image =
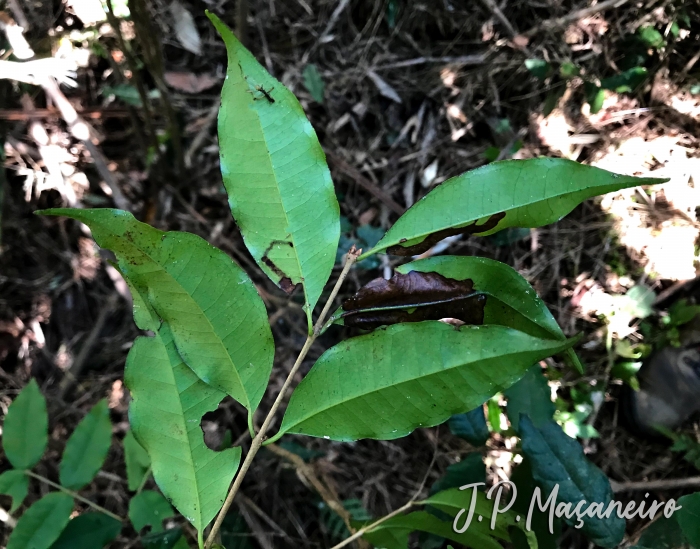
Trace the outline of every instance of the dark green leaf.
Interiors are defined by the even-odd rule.
[[[473,409],[495,394],[516,382],[533,363],[567,348],[573,343],[539,339],[502,326],[462,326],[457,328],[441,322],[429,321],[419,323],[399,324],[345,341],[326,351],[293,393],[280,432],[296,433],[347,441],[363,438],[392,439],[403,437],[416,428],[438,425],[453,415]]]
[[[566,85],[558,85],[549,91],[545,99],[543,106],[543,118],[549,116],[553,111],[557,107],[560,100],[563,96],[566,91]]]
[[[527,416],[521,416],[519,425],[523,452],[531,461],[533,476],[544,492],[541,499],[543,505],[558,485],[556,503],[563,502],[573,510],[582,499],[589,505],[600,505],[607,510],[613,496],[609,481],[605,474],[586,458],[579,443],[565,434],[557,424],[551,421],[537,429]],[[592,542],[607,548],[616,547],[624,537],[625,521],[614,510],[609,518],[587,517],[583,521],[582,530]],[[575,517],[565,521],[573,526],[577,521]]]
[[[612,90],[618,93],[624,93],[633,92],[648,78],[648,72],[646,68],[642,67],[634,67],[614,76],[607,78],[601,80],[601,88]]]
[[[140,487],[144,480],[144,478],[150,471],[151,462],[147,452],[139,443],[134,436],[130,429],[126,434],[123,441],[128,487],[130,491],[135,491]]]
[[[11,506],[9,512],[12,513],[19,507],[27,496],[29,483],[27,475],[21,470],[9,470],[0,474],[0,494],[9,496],[12,500]]]
[[[146,526],[151,526],[151,532],[161,532],[163,529],[162,521],[175,515],[171,506],[159,492],[145,490],[134,496],[129,503],[129,518],[135,530],[139,532]]]
[[[293,453],[302,458],[305,462],[309,462],[317,458],[325,456],[327,452],[307,448],[291,440],[284,439],[278,443],[279,446],[288,451]]]
[[[479,483],[485,483],[486,475],[486,470],[483,458],[480,453],[471,453],[466,456],[459,462],[448,466],[444,475],[440,478],[431,486],[430,491],[431,495],[441,491],[470,484]]]
[[[557,221],[585,199],[631,186],[659,183],[667,180],[647,178],[638,178],[610,173],[604,170],[563,159],[539,158],[524,160],[511,160],[495,162],[453,178],[436,187],[401,216],[376,246],[361,257],[384,251],[396,255],[415,255],[426,251],[443,238],[458,234],[471,234],[488,235],[509,227],[537,227]]]
[[[174,549],[179,542],[184,540],[181,528],[174,528],[158,532],[152,532],[141,538],[141,542],[144,548],[145,549]],[[186,543],[184,547],[188,547]]]
[[[226,44],[228,56],[227,77],[223,88],[219,121],[219,138],[221,157],[221,169],[232,212],[248,249],[262,270],[288,294],[298,283],[304,286],[307,318],[311,327],[311,314],[332,271],[340,233],[339,208],[326,159],[315,132],[297,99],[283,84],[271,76],[215,15],[207,13]]]
[[[222,546],[226,549],[253,549],[258,546],[253,544],[251,540],[252,535],[248,526],[244,518],[240,514],[233,512],[229,512],[224,519],[221,528],[221,536]]]
[[[312,63],[307,65],[303,71],[304,85],[315,101],[322,104],[324,100],[325,83],[315,64]]]
[[[700,493],[695,493],[679,498],[676,507],[683,507],[673,515],[677,520],[683,533],[689,542],[695,546],[700,548]]]
[[[484,151],[483,156],[488,162],[493,162],[497,160],[501,152],[501,148],[494,146],[490,146]]]
[[[115,539],[120,533],[122,526],[121,522],[101,513],[90,512],[79,516],[71,520],[61,534],[58,539],[51,547],[51,549],[101,549],[107,544]]]
[[[580,70],[574,63],[568,62],[563,62],[560,67],[560,75],[565,78],[572,78],[580,75]]]
[[[119,261],[119,269],[130,282],[134,291],[143,293],[142,310],[135,310],[136,325],[143,330],[157,331],[160,321],[168,323],[179,355],[202,381],[230,395],[249,410],[256,409],[266,388],[272,366],[274,347],[265,307],[252,282],[243,270],[225,254],[194,234],[179,232],[164,232],[137,221],[130,213],[108,209],[54,209],[43,211],[43,215],[64,215],[88,224],[98,245],[113,250]]]
[[[629,549],[690,549],[690,545],[678,523],[676,513],[669,518],[662,516],[657,516],[642,533],[641,537],[635,546]]]
[[[66,444],[59,470],[59,478],[62,485],[72,490],[79,490],[91,482],[103,464],[111,443],[112,427],[109,416],[107,401],[103,399],[97,403],[78,425]]]
[[[507,399],[507,415],[514,430],[518,431],[520,413],[528,416],[536,427],[540,427],[552,418],[555,408],[551,400],[551,392],[547,381],[539,365],[533,365],[521,380],[503,392]]]
[[[479,406],[469,412],[453,415],[448,421],[448,426],[452,434],[466,440],[471,444],[475,446],[481,446],[485,444],[489,437],[489,432],[484,415],[483,406]]]
[[[499,404],[500,397],[497,395],[487,401],[487,406],[486,406],[488,422],[492,432],[497,433],[501,433],[501,410]]]
[[[48,549],[59,536],[68,523],[73,509],[73,498],[61,492],[51,492],[36,502],[26,511],[18,521],[8,540],[7,549]]]
[[[2,439],[3,448],[10,463],[17,469],[30,469],[39,462],[46,448],[48,441],[48,418],[45,400],[35,380],[31,380],[10,405],[3,424]]]
[[[525,64],[526,68],[537,78],[542,81],[545,80],[551,71],[551,66],[548,62],[541,59],[526,59]]]
[[[630,385],[635,390],[639,390],[639,382],[636,376],[643,362],[627,361],[616,362],[611,371],[611,377],[620,379]]]
[[[510,479],[517,488],[517,498],[512,510],[519,513],[521,517],[527,517],[535,488],[536,484],[532,475],[532,467],[528,458],[524,458],[522,462],[516,467]],[[555,516],[553,520],[553,532],[549,532],[549,514],[535,508],[532,516],[531,529],[538,541],[538,549],[559,549],[558,539],[561,533],[561,520]],[[527,549],[530,541],[517,538],[513,540],[516,549]]]

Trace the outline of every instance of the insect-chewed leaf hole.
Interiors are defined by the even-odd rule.
[[[243,411],[230,396],[226,396],[219,404],[217,409],[207,413],[202,418],[200,424],[204,437],[204,441],[207,447],[215,451],[221,451],[231,447],[232,443],[241,433],[247,429],[245,416]]]

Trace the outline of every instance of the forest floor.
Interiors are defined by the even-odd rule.
[[[251,275],[270,313],[277,349],[273,379],[262,407],[268,408],[305,340],[305,320],[298,295],[286,296],[256,267],[231,216],[221,178],[215,119],[226,66],[225,47],[203,12],[207,8],[229,23],[263,65],[298,96],[327,154],[343,217],[342,252],[352,243],[372,244],[405,210],[443,180],[497,159],[558,156],[628,174],[670,177],[671,182],[655,188],[631,190],[584,203],[561,221],[545,228],[458,239],[430,252],[487,256],[511,264],[535,286],[567,334],[584,333],[579,349],[588,370],[583,378],[552,359],[547,364],[560,407],[575,429],[594,427],[599,436],[585,439],[586,454],[615,482],[684,479],[699,473],[667,444],[633,437],[618,423],[621,381],[611,377],[609,365],[620,355],[639,352],[649,340],[637,323],[612,335],[613,347],[606,349],[606,299],[639,284],[652,289],[660,306],[666,307],[681,283],[696,277],[700,197],[700,6],[693,0],[643,0],[593,3],[583,0],[433,0],[250,0],[239,5],[221,0],[130,0],[131,16],[111,26],[98,0],[11,0],[2,16],[26,27],[26,41],[39,57],[51,56],[78,67],[74,86],[64,85],[52,100],[41,87],[0,79],[0,136],[4,141],[4,181],[0,178],[0,417],[31,376],[36,377],[49,403],[50,449],[36,470],[55,479],[66,435],[99,399],[108,398],[115,440],[102,473],[83,493],[123,517],[129,502],[121,441],[128,427],[129,394],[122,381],[125,358],[136,335],[128,290],[104,254],[75,222],[32,215],[38,209],[57,206],[120,207],[162,230],[193,231],[229,254]],[[313,470],[340,500],[356,500],[375,517],[402,506],[426,477],[428,486],[468,452],[483,453],[491,481],[508,474],[513,463],[513,440],[507,431],[493,434],[485,447],[474,449],[442,427],[418,430],[402,440],[341,443],[291,436],[284,448],[311,461]],[[331,547],[338,522],[289,460],[265,451],[247,477],[234,510],[245,519],[240,547]],[[249,445],[245,413],[228,399],[201,424],[214,448],[225,436]],[[374,277],[389,274],[398,261],[387,256],[354,270],[342,292],[345,297]],[[304,371],[348,328],[333,328],[307,356]],[[657,499],[675,498],[693,489],[682,485],[653,491]],[[137,534],[125,528],[114,547],[136,547]],[[564,537],[561,547],[588,547],[573,530]],[[115,18],[128,14],[125,0],[113,0]],[[628,539],[634,541],[645,522],[630,521]],[[67,124],[64,96],[81,119]],[[46,487],[36,482],[25,506],[45,493]],[[691,421],[682,430],[696,437],[700,426]],[[641,500],[645,492],[628,491],[623,498]],[[6,534],[0,523],[0,547]]]

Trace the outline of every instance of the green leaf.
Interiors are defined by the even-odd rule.
[[[647,25],[639,28],[637,32],[640,38],[645,44],[647,47],[657,49],[664,47],[666,44],[662,34],[651,25]]]
[[[151,462],[147,452],[139,443],[134,436],[130,429],[126,434],[123,441],[128,487],[130,491],[136,491],[142,484],[146,475],[149,474]]]
[[[681,507],[674,515],[683,533],[690,543],[696,547],[700,547],[700,493],[694,493],[679,498],[676,508]]]
[[[325,83],[315,64],[311,63],[306,66],[303,72],[304,84],[306,88],[316,102],[322,104],[324,99]]]
[[[543,107],[543,117],[548,117],[558,105],[560,100],[566,92],[567,87],[564,84],[553,87],[547,95],[544,102]]]
[[[486,404],[487,417],[490,428],[492,432],[497,433],[501,433],[501,411],[499,403],[500,395],[496,395],[488,400]]]
[[[51,492],[36,502],[26,511],[18,521],[8,540],[7,549],[48,549],[59,536],[68,523],[72,512],[74,503],[72,497],[61,492]]]
[[[48,441],[48,418],[45,399],[41,393],[35,379],[31,379],[30,381],[10,405],[4,421],[2,433],[2,444],[7,458],[15,469],[30,469],[39,462],[46,448]]]
[[[486,468],[482,457],[480,453],[471,453],[466,456],[459,462],[448,466],[444,475],[437,480],[430,488],[430,494],[432,495],[438,492],[452,488],[457,488],[465,485],[477,483],[485,483],[486,475]]]
[[[570,513],[581,500],[585,500],[587,505],[601,505],[605,511],[614,496],[608,479],[603,472],[586,458],[579,443],[565,434],[557,424],[551,421],[537,429],[527,416],[521,416],[519,425],[523,452],[531,462],[534,479],[538,482],[543,491],[541,499],[543,505],[557,487],[556,501],[553,505],[562,502],[569,505]],[[625,521],[614,510],[609,518],[587,517],[583,521],[582,530],[593,543],[608,548],[617,547],[624,536],[625,528]],[[570,525],[577,524],[576,516],[571,519],[563,519]],[[535,507],[535,513],[540,507],[539,502]]]
[[[29,483],[28,478],[22,470],[16,469],[3,472],[0,476],[0,494],[9,496],[12,500],[12,503],[9,512],[14,513],[19,507],[27,496]]]
[[[552,419],[555,409],[554,405],[551,400],[551,392],[547,381],[539,365],[533,365],[519,381],[503,392],[507,399],[507,414],[513,428],[517,433],[519,424],[520,414],[526,414],[537,428]]]
[[[644,530],[636,545],[629,549],[689,549],[688,541],[684,535],[678,523],[676,513],[669,518],[657,515],[656,519]]]
[[[130,213],[111,209],[53,209],[42,211],[42,215],[65,215],[89,225],[97,244],[113,251],[117,256],[119,269],[132,286],[132,295],[136,290],[145,296],[139,309],[135,308],[136,325],[143,330],[158,331],[159,319],[169,324],[178,353],[201,380],[230,395],[249,410],[255,410],[266,388],[272,366],[274,347],[265,307],[249,277],[231,258],[196,235],[182,232],[164,232],[137,221]]]
[[[120,533],[122,526],[121,522],[115,519],[101,513],[90,512],[78,516],[70,521],[57,540],[51,547],[51,549],[101,549],[116,538]]]
[[[205,445],[200,423],[204,414],[217,408],[225,394],[201,381],[182,360],[174,343],[168,325],[164,323],[154,337],[138,337],[127,358],[125,380],[133,399],[128,413],[134,435],[150,456],[155,480],[161,490],[178,511],[190,521],[201,532],[218,512],[240,461],[241,448],[232,448],[216,453]],[[141,299],[139,292],[134,292],[135,304]]]
[[[97,403],[78,425],[66,444],[59,470],[60,483],[65,487],[77,491],[90,483],[102,466],[109,450],[111,442],[112,428],[107,401],[103,399]]]
[[[518,380],[533,363],[567,348],[572,343],[538,339],[524,333],[500,326],[462,326],[457,328],[435,320],[417,323],[399,324],[342,342],[325,352],[293,393],[282,423],[281,432],[303,434],[345,441],[363,438],[392,439],[403,437],[418,427],[428,427],[440,424],[455,414],[471,410]]]
[[[538,158],[525,160],[508,160],[493,163],[450,179],[435,188],[400,217],[376,246],[361,257],[384,251],[396,255],[414,255],[425,251],[445,237],[457,234],[471,234],[488,235],[509,227],[537,227],[555,222],[568,213],[586,198],[632,186],[660,183],[668,179],[638,178],[616,174],[568,160],[551,158]]]
[[[526,68],[537,78],[542,81],[545,80],[551,71],[551,65],[547,61],[540,59],[526,59],[525,64]]]
[[[517,466],[510,478],[511,482],[517,487],[517,498],[512,510],[519,513],[521,517],[527,517],[528,515],[536,484],[533,478],[531,464],[529,458],[524,458],[522,462]],[[559,549],[558,539],[561,533],[561,520],[555,516],[552,521],[553,531],[549,532],[549,515],[536,509],[532,514],[531,529],[537,539],[539,549]],[[514,542],[515,549],[525,549],[530,544],[526,541],[522,541],[516,538]]]
[[[573,78],[580,75],[580,69],[574,63],[570,62],[563,62],[560,66],[560,75],[565,78]]]
[[[139,532],[146,526],[151,526],[151,532],[159,532],[163,531],[163,527],[162,523],[164,519],[174,516],[175,514],[171,506],[159,492],[147,490],[144,490],[133,497],[130,501],[128,515],[131,522],[135,530]]]
[[[600,87],[593,83],[589,82],[584,82],[584,91],[586,99],[590,106],[590,113],[595,114],[599,112],[603,105],[605,97],[605,93]]]
[[[487,295],[486,305],[484,309],[484,324],[497,324],[510,327],[537,337],[565,340],[563,332],[546,306],[529,283],[513,268],[501,262],[481,257],[471,256],[439,256],[415,261],[399,266],[396,271],[405,274],[411,271],[435,272],[447,278],[461,281],[468,279],[473,280],[474,290]]]
[[[240,514],[233,512],[228,512],[223,521],[220,530],[222,546],[226,549],[254,549],[259,546],[251,542],[252,535],[248,526],[245,520]]]
[[[630,361],[622,361],[615,364],[611,370],[611,377],[620,379],[627,383],[635,390],[639,390],[639,382],[636,376],[642,365],[642,362]]]
[[[448,421],[448,426],[452,434],[465,440],[475,446],[481,446],[485,444],[490,435],[486,422],[484,413],[483,406],[478,406],[469,412],[453,415]]]
[[[634,92],[648,77],[648,72],[646,68],[642,67],[634,67],[619,74],[601,80],[601,88],[612,90],[618,93],[625,93]]]
[[[179,546],[184,540],[181,528],[173,528],[165,531],[157,532],[153,532],[141,538],[141,542],[144,548],[145,549],[173,549]],[[186,541],[184,547],[188,547]]]
[[[339,208],[324,153],[314,131],[297,99],[284,85],[269,74],[216,16],[208,12],[209,17],[226,44],[229,62],[219,116],[219,137],[221,156],[221,169],[232,212],[249,251],[263,271],[285,291],[291,292],[296,284],[304,284],[307,317],[311,326],[311,313],[332,270],[340,233]]]

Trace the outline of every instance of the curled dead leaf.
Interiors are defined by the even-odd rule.
[[[429,320],[454,319],[467,324],[483,324],[486,296],[476,291],[472,279],[454,280],[433,272],[411,271],[407,274],[396,273],[390,280],[378,278],[371,281],[343,303],[343,312],[342,316],[345,325],[367,329],[404,322],[417,322]]]

